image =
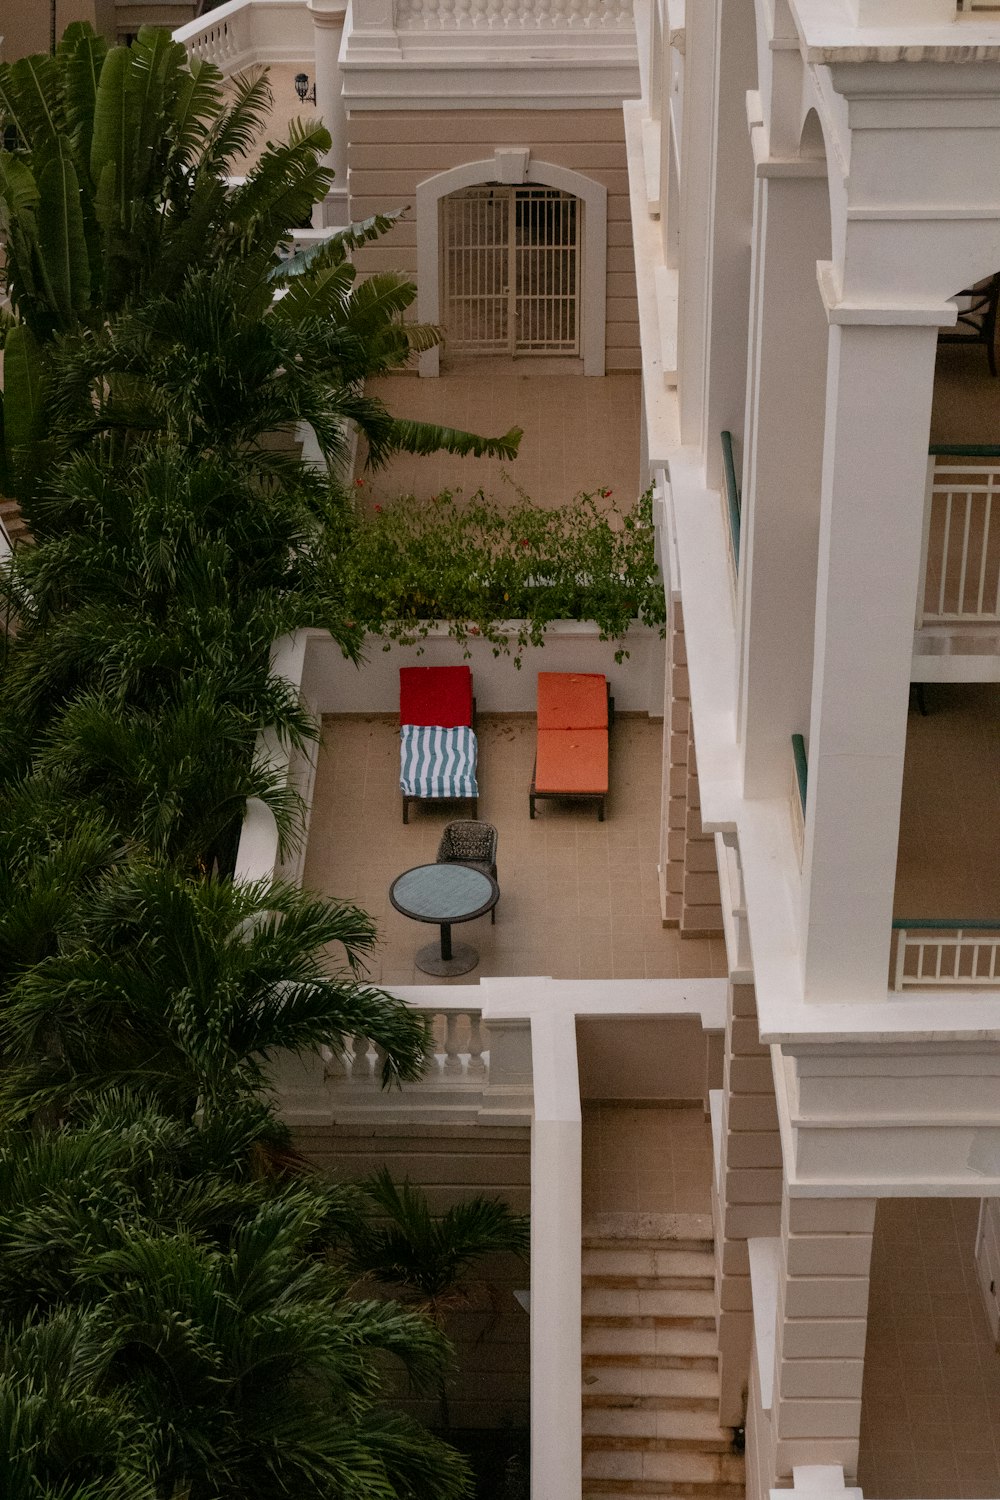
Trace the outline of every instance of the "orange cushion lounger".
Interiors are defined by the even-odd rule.
[[[608,683],[603,674],[588,674],[539,672],[538,677],[537,704],[537,721],[539,730],[588,729],[606,729],[608,725]]]
[[[599,821],[603,821],[609,782],[608,727],[614,710],[606,678],[600,674],[540,673],[538,681],[538,726],[536,760],[529,796],[529,814],[534,819],[537,798],[574,797],[597,801]]]

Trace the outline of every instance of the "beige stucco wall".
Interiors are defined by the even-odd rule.
[[[0,35],[3,39],[0,49],[0,57],[8,62],[29,54],[49,51],[50,39],[50,6],[47,0],[5,0],[0,7]],[[61,36],[66,27],[74,21],[85,20],[95,23],[95,0],[56,0],[56,16],[57,36]]]
[[[608,189],[607,336],[606,365],[609,370],[639,368],[638,318],[630,221],[623,120],[619,110],[537,111],[357,111],[350,116],[348,158],[351,219],[355,220],[400,207],[410,207],[411,214],[377,245],[358,258],[363,270],[403,270],[416,275],[415,195],[417,184],[441,171],[490,157],[497,146],[530,146],[533,159],[546,161],[586,174]]]

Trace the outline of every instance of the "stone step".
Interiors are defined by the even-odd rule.
[[[632,1497],[652,1497],[656,1500],[744,1500],[744,1483],[696,1484],[680,1482],[648,1480],[610,1480],[584,1478],[581,1492],[591,1500],[628,1500]]]
[[[683,1292],[715,1292],[715,1275],[693,1276],[648,1275],[597,1273],[584,1271],[581,1284],[585,1287],[604,1287],[612,1289],[657,1290]]]
[[[638,1328],[609,1320],[599,1323],[588,1321],[583,1326],[583,1356],[600,1356],[615,1355],[623,1359],[635,1359],[639,1356],[669,1353],[677,1359],[692,1358],[698,1369],[707,1358],[715,1369],[715,1338],[704,1338],[709,1329],[686,1329],[692,1336],[690,1349],[686,1349],[681,1339],[682,1329],[654,1325],[650,1328]],[[674,1335],[668,1341],[666,1334]]]
[[[593,1395],[586,1389],[582,1398],[583,1409],[620,1410],[629,1410],[645,1412],[674,1411],[691,1411],[708,1412],[717,1416],[719,1401],[718,1394],[702,1397],[667,1394],[659,1395],[637,1394],[633,1392],[597,1392]]]
[[[591,1286],[585,1277],[582,1292],[582,1311],[584,1316],[651,1317],[682,1319],[693,1326],[715,1326],[715,1290],[661,1290],[657,1288],[639,1289],[632,1287],[615,1287]]]
[[[585,1247],[621,1245],[686,1249],[703,1249],[712,1247],[714,1231],[711,1214],[676,1214],[621,1212],[589,1215],[582,1225],[582,1240]]]
[[[714,1254],[708,1249],[695,1249],[658,1246],[606,1244],[588,1246],[585,1242],[582,1255],[583,1275],[686,1278],[708,1278],[714,1282],[715,1268]]]
[[[583,1457],[583,1478],[610,1481],[647,1481],[707,1485],[744,1483],[743,1457],[729,1453],[704,1453],[663,1449],[648,1451],[637,1448],[604,1447],[585,1450]]]
[[[732,1431],[720,1428],[716,1402],[705,1411],[673,1407],[644,1408],[615,1405],[588,1405],[583,1412],[583,1433],[586,1448],[589,1439],[614,1440],[610,1445],[619,1448],[638,1446],[648,1451],[695,1448],[701,1452],[728,1453],[732,1451]]]
[[[640,1362],[636,1360],[614,1363],[589,1357],[585,1359],[581,1388],[584,1404],[594,1404],[607,1398],[632,1402],[651,1397],[693,1399],[694,1394],[679,1386],[678,1375],[710,1374],[716,1388],[710,1395],[697,1394],[700,1399],[710,1400],[717,1404],[718,1394],[716,1371],[693,1371],[659,1363],[647,1356]]]
[[[626,1356],[644,1354],[669,1355],[679,1359],[697,1361],[700,1366],[704,1360],[711,1359],[713,1367],[717,1358],[717,1336],[713,1320],[705,1326],[689,1326],[683,1320],[656,1318],[650,1316],[629,1318],[604,1315],[593,1315],[583,1319],[582,1334],[584,1349],[597,1330],[612,1330],[625,1336],[629,1342],[616,1352]],[[603,1333],[598,1335],[598,1342],[607,1335]]]

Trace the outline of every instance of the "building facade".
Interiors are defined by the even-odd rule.
[[[1000,263],[1000,16],[951,0],[621,0],[234,0],[177,35],[230,71],[256,60],[309,68],[338,179],[317,229],[406,205],[411,211],[361,265],[413,271],[423,319],[448,323],[466,354],[547,354],[577,361],[581,379],[627,368],[642,371],[644,471],[654,486],[669,614],[659,830],[662,918],[692,933],[722,931],[727,951],[724,1015],[703,1022],[725,1037],[720,1077],[709,1071],[714,1140],[714,1312],[719,1362],[718,1423],[746,1431],[748,1492],[854,1486],[863,1454],[869,1325],[886,1284],[873,1279],[873,1252],[897,1205],[981,1204],[966,1256],[980,1283],[983,1338],[997,1337],[997,1199],[1000,1194],[1000,900],[988,802],[999,768],[993,683],[1000,682],[1000,421],[993,360]],[[703,1492],[640,1468],[618,1483],[580,1467],[580,1136],[576,1019],[693,1010],[666,985],[651,993],[513,979],[481,988],[493,1045],[484,1117],[513,1128],[533,1090],[533,1493],[540,1499]],[[914,697],[946,734],[950,764],[912,793],[924,722]],[[915,1472],[911,1489],[867,1488],[873,1494],[985,1494]],[[947,1412],[951,1378],[941,1355],[934,1399]],[[291,1089],[305,1119],[323,1083]]]

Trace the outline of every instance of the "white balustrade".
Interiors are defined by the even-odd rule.
[[[423,1078],[418,1082],[405,1085],[406,1093],[418,1093],[422,1090],[473,1086],[479,1090],[488,1083],[489,1071],[488,1039],[484,1033],[480,1010],[464,1007],[442,1007],[427,1012],[431,1018],[432,1045],[427,1057]],[[345,1091],[381,1089],[381,1072],[385,1054],[364,1036],[356,1036],[340,1059],[328,1052],[326,1062],[326,1079],[333,1087]]]
[[[924,535],[924,595],[918,606],[917,627],[936,625],[991,625],[1000,624],[1000,460],[963,461],[930,457]]]
[[[988,925],[955,926],[944,923],[939,926],[900,927],[896,929],[896,948],[893,966],[893,990],[898,991],[915,987],[963,987],[978,986],[1000,988],[1000,922]]]
[[[567,29],[627,31],[633,27],[633,0],[395,0],[395,30],[400,31],[426,30],[431,31],[469,30],[488,31],[556,31]]]
[[[225,73],[231,72],[252,48],[252,18],[248,0],[230,0],[230,2],[214,10],[204,17],[174,31],[174,39],[184,43],[190,57],[213,63]]]
[[[314,31],[312,14],[306,0],[230,0],[201,17],[173,31],[173,38],[184,45],[190,57],[213,63],[227,76],[254,64],[292,64],[312,73],[314,62]]]

